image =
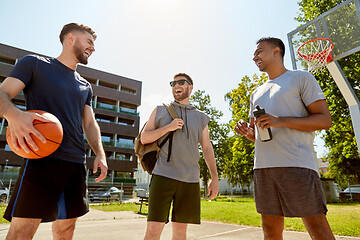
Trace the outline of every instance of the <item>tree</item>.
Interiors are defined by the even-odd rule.
[[[328,157],[330,161],[330,171],[326,176],[335,178],[338,183],[344,186],[349,182],[353,184],[360,183],[360,159],[353,128],[349,109],[345,100],[330,74],[327,70],[315,74],[315,76],[324,92],[332,118],[333,125],[330,129],[326,131],[322,138],[324,139],[325,145],[329,150]],[[303,0],[298,3],[300,7],[300,11],[298,15],[295,19],[301,23],[307,22],[317,17],[321,14],[333,8],[345,0],[330,0],[326,1],[318,0]],[[358,86],[360,85],[360,53],[355,53],[338,61],[343,70],[345,75],[352,86]],[[339,28],[342,34],[337,33],[333,36],[352,38],[358,36],[353,34],[354,29],[346,27]],[[331,19],[336,19],[337,24],[341,25],[342,21],[346,21],[346,12],[342,12],[340,16],[336,16]],[[360,89],[357,87],[353,88],[357,96],[360,97]],[[358,27],[354,30],[358,31]]]
[[[236,135],[229,137],[227,142],[231,149],[231,156],[227,158],[227,163],[223,167],[223,175],[228,178],[228,182],[234,185],[250,186],[253,176],[254,150],[254,143],[242,136]],[[258,86],[264,83],[268,78],[264,72],[260,77],[255,74],[251,79],[247,76],[243,77],[237,87],[225,95],[225,99],[229,101],[230,108],[232,112],[232,119],[230,122],[231,129],[234,129],[235,125],[240,119],[243,119],[249,123],[249,117],[250,97],[252,93],[256,88]]]
[[[221,175],[224,158],[225,153],[224,148],[229,130],[227,125],[223,123],[219,123],[220,119],[223,115],[223,113],[215,108],[211,106],[210,96],[202,90],[198,90],[192,94],[190,98],[190,102],[199,110],[203,112],[211,118],[208,124],[210,139],[212,145],[214,149],[215,158],[218,172],[219,176]],[[200,178],[204,181],[205,189],[205,194],[207,191],[208,181],[211,177],[204,159],[202,151],[200,151],[200,157],[199,161],[200,169]]]

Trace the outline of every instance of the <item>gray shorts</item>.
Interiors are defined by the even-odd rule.
[[[293,167],[281,167],[277,168],[273,168],[255,169],[254,174],[255,200],[258,213],[265,215],[269,215],[291,217],[308,217],[327,212],[326,201],[325,195],[318,173],[310,169]]]

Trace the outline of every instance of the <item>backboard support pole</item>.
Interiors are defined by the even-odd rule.
[[[358,149],[359,155],[360,153],[360,103],[355,93],[344,74],[338,62],[334,61],[329,63],[326,66],[333,78],[339,89],[346,101],[349,107],[354,131]]]

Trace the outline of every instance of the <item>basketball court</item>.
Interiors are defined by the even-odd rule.
[[[74,240],[97,240],[101,239],[112,240],[134,240],[143,239],[146,228],[146,217],[132,212],[104,212],[96,210],[92,210],[77,221]],[[213,222],[203,221],[201,225],[189,225],[188,230],[187,239],[198,239],[239,240],[263,240],[263,233],[261,228]],[[46,240],[51,239],[51,223],[40,224],[39,228],[33,240]],[[289,240],[310,240],[308,233],[300,232],[284,231],[284,239]],[[171,224],[167,224],[162,235],[161,239],[171,239]],[[0,239],[4,239],[9,228],[9,224],[0,224]],[[360,238],[335,236],[337,240],[360,240]]]

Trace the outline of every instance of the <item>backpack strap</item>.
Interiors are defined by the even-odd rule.
[[[174,132],[170,132],[166,137],[158,146],[160,148],[165,144],[167,140],[169,140],[170,137],[172,137],[172,134],[170,134]]]
[[[172,143],[174,131],[173,131],[168,134],[168,135],[163,141],[161,144],[161,147],[169,138],[168,154],[167,163],[168,161],[169,163],[172,150]],[[174,108],[171,104],[165,103],[162,104],[166,107],[166,108],[173,120],[174,119],[179,118]]]
[[[166,108],[173,120],[174,119],[179,118],[174,108],[171,104],[165,103],[162,104],[166,107]]]
[[[172,147],[173,137],[174,131],[170,132],[169,136],[170,136],[169,140],[168,155],[167,162],[171,161],[170,160],[171,153],[172,151]]]

